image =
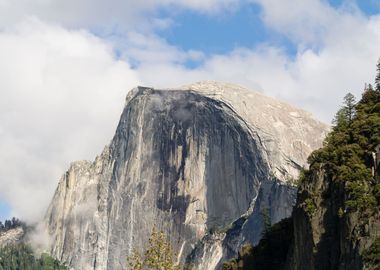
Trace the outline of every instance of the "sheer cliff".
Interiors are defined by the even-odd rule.
[[[55,194],[47,212],[45,220],[51,240],[51,254],[76,269],[127,269],[127,256],[135,249],[140,250],[146,241],[153,226],[163,230],[178,253],[178,260],[192,262],[199,269],[211,269],[218,268],[222,259],[233,257],[244,242],[257,242],[261,235],[262,225],[260,212],[265,208],[273,223],[290,216],[292,207],[295,202],[295,190],[291,185],[306,162],[306,158],[312,150],[320,147],[327,130],[325,125],[315,120],[306,112],[239,86],[214,82],[204,82],[173,89],[160,90],[140,86],[129,93],[114,138],[94,162],[84,161],[74,162],[60,180]]]
[[[355,103],[351,94],[346,95],[344,105],[338,112],[331,133],[327,136],[323,147],[313,152],[308,159],[310,166],[308,170],[304,170],[300,178],[296,204],[291,217],[282,221],[268,230],[257,246],[242,249],[237,259],[232,259],[224,263],[223,270],[265,269],[270,270],[317,270],[321,269],[332,270],[373,270],[380,269],[380,105],[380,85],[376,91],[370,87],[365,90],[360,101]]]

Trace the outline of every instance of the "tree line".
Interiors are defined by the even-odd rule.
[[[13,217],[13,218],[8,220],[7,218],[4,222],[0,221],[0,232],[4,232],[9,230],[12,229],[19,227],[25,227],[26,225],[26,224],[17,218]]]

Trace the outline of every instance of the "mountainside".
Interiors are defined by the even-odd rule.
[[[356,103],[353,95],[349,94],[345,97],[345,105],[338,111],[332,131],[327,137],[323,148],[313,152],[309,158],[310,168],[304,172],[300,179],[300,183],[297,195],[297,202],[293,211],[292,218],[275,225],[264,236],[257,247],[244,248],[237,259],[233,259],[225,263],[223,269],[250,270],[274,269],[279,270],[315,270],[324,269],[337,270],[380,269],[380,79],[375,91],[371,86],[365,90],[360,101]],[[274,250],[281,251],[275,254]]]
[[[263,227],[260,214],[266,210],[272,223],[289,216],[295,200],[295,189],[291,186],[312,150],[320,147],[327,130],[325,125],[313,119],[308,113],[241,87],[224,83],[206,82],[169,90],[157,90],[152,88],[138,87],[130,92],[115,135],[111,142],[94,162],[84,161],[74,162],[61,179],[45,219],[51,242],[51,254],[76,269],[127,269],[127,256],[135,249],[140,250],[147,241],[153,225],[165,232],[182,262],[191,262],[199,269],[213,269],[220,266],[222,260],[235,256],[243,242],[256,243],[260,238]]]
[[[297,204],[293,214],[294,232],[294,242],[289,261],[286,269],[353,269],[380,269],[380,176],[379,172],[380,144],[380,90],[367,89],[358,103],[354,104],[352,95],[346,95],[346,106],[339,111],[335,120],[336,124],[331,134],[327,137],[325,147],[313,153],[309,158],[310,170],[306,172],[298,193]],[[366,261],[373,248],[376,262]]]

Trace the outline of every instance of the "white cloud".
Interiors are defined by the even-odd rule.
[[[286,0],[282,1],[276,0],[252,0],[252,2],[260,5],[262,9],[262,19],[268,26],[279,32],[288,36],[298,42],[308,42],[309,44],[317,42],[322,38],[332,23],[335,23],[334,19],[335,19],[337,11],[329,6],[324,1],[316,0]]]
[[[171,86],[206,79],[221,80],[239,83],[260,91],[266,94],[289,102],[312,112],[321,119],[329,123],[340,105],[343,97],[349,91],[354,93],[359,98],[365,83],[372,83],[375,76],[376,61],[380,55],[380,16],[365,16],[354,6],[345,6],[339,9],[334,9],[324,1],[262,0],[254,0],[261,5],[263,11],[262,15],[265,23],[279,33],[287,36],[297,47],[297,52],[295,56],[289,56],[283,49],[272,44],[263,44],[255,48],[238,48],[227,54],[203,57],[204,63],[196,69],[188,69],[180,62],[173,60],[169,57],[157,58],[158,55],[164,56],[179,51],[164,46],[151,57],[143,58],[142,64],[137,69],[143,81],[150,85]],[[149,58],[156,59],[161,61],[150,61]],[[173,59],[182,59],[176,55]]]
[[[114,40],[114,42],[122,52],[121,58],[123,58],[129,62],[136,62],[136,65],[152,64],[163,65],[166,63],[172,63],[183,64],[189,61],[200,61],[205,59],[205,55],[201,51],[191,50],[185,51],[167,43],[165,40],[152,33],[144,33],[131,31],[119,40]]]
[[[6,200],[11,206],[14,214],[30,221],[40,217],[50,200],[59,178],[68,162],[79,159],[93,159],[111,138],[116,127],[127,91],[138,84],[137,74],[126,63],[115,59],[110,45],[85,31],[69,31],[61,27],[48,25],[36,20],[29,20],[0,34],[0,96],[0,198]]]
[[[280,49],[268,46],[253,50],[247,49],[237,49],[226,55],[215,55],[207,59],[201,67],[194,69],[187,69],[183,65],[173,62],[146,62],[137,69],[141,79],[146,84],[152,86],[166,87],[189,83],[200,80],[219,80],[238,83],[303,108],[311,112],[317,117],[329,123],[340,105],[343,97],[349,91],[359,97],[364,87],[364,83],[372,83],[375,75],[375,68],[377,56],[376,46],[380,46],[380,42],[375,37],[367,36],[372,43],[367,45],[373,50],[355,51],[354,45],[343,48],[325,47],[318,52],[311,50],[305,50],[301,52],[293,59]]]
[[[213,14],[230,9],[238,4],[239,0],[146,0],[142,1],[126,0],[83,0],[79,1],[73,0],[0,0],[0,26],[6,26],[10,24],[16,23],[28,16],[35,16],[45,21],[58,23],[70,27],[79,27],[88,28],[101,31],[116,31],[134,28],[139,25],[140,29],[143,26],[148,27],[151,23],[161,25],[163,21],[158,21],[153,18],[151,22],[149,18],[159,9],[166,9],[169,13],[177,11],[179,9],[188,9],[205,13]]]
[[[373,82],[380,45],[380,16],[364,16],[352,5],[336,10],[323,1],[299,0],[254,0],[262,9],[262,18],[266,25],[286,37],[297,46],[296,56],[289,56],[283,48],[269,42],[253,48],[239,48],[222,55],[207,55],[199,51],[181,49],[159,37],[153,30],[170,27],[174,22],[169,18],[160,18],[154,15],[158,7],[191,9],[200,12],[217,12],[239,4],[235,0],[185,1],[164,0],[135,2],[118,0],[108,1],[60,1],[38,0],[32,2],[0,0],[0,63],[0,198],[10,203],[15,214],[27,220],[34,220],[44,212],[59,178],[70,161],[86,158],[91,160],[112,137],[126,92],[139,83],[156,87],[172,87],[200,80],[222,80],[241,84],[307,109],[323,120],[329,122],[346,92],[351,91],[359,96],[365,82]],[[92,31],[119,31],[117,35],[107,36],[108,42],[90,33],[86,28]],[[195,68],[187,68],[186,61],[201,61],[201,65]],[[136,31],[135,25],[141,23],[145,31]],[[121,58],[116,59],[113,50],[117,48]],[[36,19],[22,20],[29,15]]]
[[[92,159],[112,137],[127,91],[139,83],[138,74],[129,67],[128,60],[143,61],[147,60],[160,62],[164,59],[182,62],[191,59],[204,57],[202,53],[194,51],[184,52],[168,44],[152,33],[153,29],[165,29],[173,24],[172,19],[154,16],[158,9],[165,9],[168,14],[186,9],[209,14],[216,14],[237,5],[239,0],[166,0],[130,1],[118,0],[80,1],[68,0],[62,1],[40,0],[0,0],[0,108],[0,200],[5,201],[12,207],[12,214],[28,221],[36,221],[42,216],[51,198],[59,177],[63,173],[69,162],[80,159]],[[123,61],[115,58],[114,49],[124,49],[120,54],[128,61]],[[96,33],[100,36],[107,36],[108,40],[120,42],[111,44],[91,33]],[[143,35],[135,30],[144,31]]]

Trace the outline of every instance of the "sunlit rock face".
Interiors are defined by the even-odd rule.
[[[23,227],[19,226],[20,227],[13,228],[3,232],[0,232],[0,248],[4,247],[4,246],[16,244],[20,242],[24,239],[25,233]]]
[[[127,257],[134,249],[141,250],[147,241],[153,225],[165,231],[181,262],[191,262],[199,269],[217,269],[222,259],[234,256],[243,242],[257,242],[262,232],[261,211],[266,209],[273,223],[290,215],[295,199],[294,189],[289,185],[297,176],[311,151],[320,146],[327,129],[325,125],[313,119],[308,113],[238,86],[214,82],[204,82],[169,90],[161,90],[139,87],[129,93],[114,138],[94,162],[82,161],[73,163],[59,183],[45,219],[51,239],[51,254],[77,269],[128,269]]]

